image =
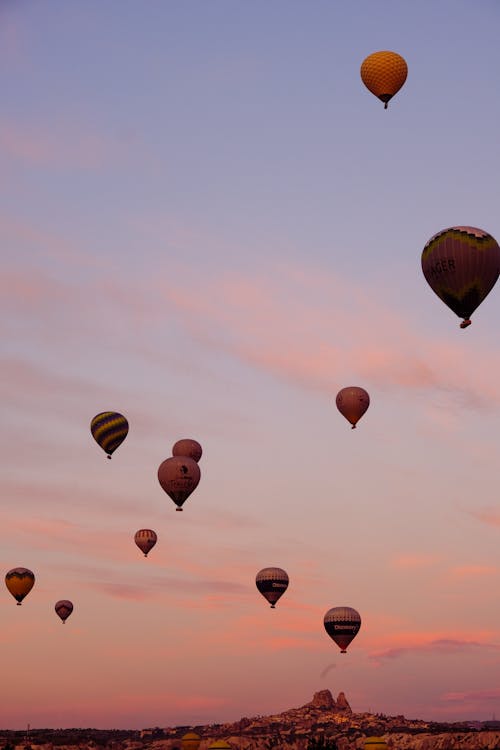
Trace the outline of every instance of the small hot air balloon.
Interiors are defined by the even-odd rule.
[[[122,414],[115,412],[108,411],[97,414],[92,420],[90,426],[91,432],[95,440],[107,455],[108,459],[111,459],[111,455],[121,444],[125,439],[128,433],[129,427],[128,421]]]
[[[360,387],[353,386],[343,388],[339,391],[336,397],[336,404],[339,411],[351,424],[353,430],[359,420],[367,410],[370,404],[370,397],[366,390]]]
[[[380,99],[384,104],[384,109],[387,109],[389,100],[401,89],[407,78],[408,70],[407,63],[401,55],[391,51],[378,51],[366,57],[361,66],[360,73],[363,82],[370,92]]]
[[[347,647],[357,634],[361,625],[361,618],[358,612],[354,608],[342,606],[332,608],[324,615],[324,626],[327,633],[341,649],[341,653],[346,653]]]
[[[59,600],[55,605],[55,611],[62,621],[64,625],[66,620],[70,616],[73,610],[73,605],[71,601],[67,600]]]
[[[288,575],[283,569],[275,567],[268,567],[259,571],[256,576],[256,585],[259,591],[271,605],[271,608],[275,608],[276,603],[284,593],[288,587],[289,581]]]
[[[367,737],[364,744],[364,750],[388,750],[388,744],[383,738],[377,737],[371,736],[373,737]]]
[[[182,750],[198,750],[199,746],[201,742],[201,737],[197,733],[193,732],[188,732],[182,736],[181,741],[181,746]]]
[[[492,236],[483,230],[468,226],[456,226],[440,231],[429,240],[422,251],[422,269],[425,277],[434,292],[455,314],[463,319],[460,328],[466,328],[471,324],[470,316],[486,297],[494,286],[500,273],[500,247]]]
[[[172,456],[186,456],[198,463],[202,455],[202,446],[196,440],[187,438],[176,441],[172,448]]]
[[[35,582],[35,577],[32,571],[23,567],[19,567],[9,570],[5,577],[5,581],[7,588],[17,601],[17,605],[21,605],[22,601],[31,590]]]
[[[148,553],[155,545],[157,541],[157,535],[154,530],[148,529],[141,529],[136,532],[134,537],[135,543],[144,554],[145,557],[147,557]]]
[[[175,509],[182,512],[182,506],[185,501],[196,488],[200,480],[201,473],[198,464],[192,459],[188,457],[178,456],[174,456],[163,461],[158,470],[158,479],[163,489],[178,507]]]
[[[208,748],[208,750],[231,750],[231,745],[227,742],[225,740],[219,739],[221,740],[216,740],[211,743]]]

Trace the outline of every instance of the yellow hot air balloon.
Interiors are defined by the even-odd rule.
[[[382,738],[373,736],[366,738],[364,745],[365,750],[388,750],[388,743]]]
[[[181,741],[181,746],[182,750],[198,750],[201,741],[201,737],[197,733],[193,732],[188,732],[182,736]]]
[[[230,744],[224,740],[216,740],[210,744],[208,748],[208,750],[232,750]]]
[[[21,605],[22,601],[31,590],[35,582],[35,577],[32,571],[26,568],[19,567],[9,570],[5,577],[5,581],[7,588],[16,600],[18,605]]]
[[[399,91],[406,81],[408,70],[407,63],[401,55],[391,51],[379,51],[370,55],[363,61],[360,71],[362,81],[369,90],[384,103],[384,109],[387,109],[388,103],[393,96]]]

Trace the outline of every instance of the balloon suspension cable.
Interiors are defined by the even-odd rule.
[[[469,318],[465,319],[460,324],[460,328],[463,329],[467,328],[471,323],[472,322]]]

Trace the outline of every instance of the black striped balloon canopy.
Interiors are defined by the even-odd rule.
[[[121,414],[117,412],[107,411],[97,414],[92,420],[90,426],[92,435],[97,443],[105,452],[109,458],[125,439],[128,433],[129,427],[127,419]]]

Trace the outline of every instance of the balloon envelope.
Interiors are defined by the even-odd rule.
[[[162,487],[172,500],[178,506],[176,510],[182,510],[182,506],[185,501],[196,488],[200,480],[201,473],[198,464],[192,459],[188,457],[178,456],[174,456],[163,461],[158,470],[158,479]]]
[[[360,387],[355,386],[352,386],[341,389],[336,396],[336,404],[339,411],[351,423],[353,430],[359,420],[367,410],[370,404],[370,397],[366,390]]]
[[[341,649],[341,653],[345,653],[347,647],[359,631],[361,624],[361,618],[358,612],[354,608],[342,606],[332,608],[324,615],[324,626],[327,633]]]
[[[147,557],[148,553],[155,545],[157,541],[157,534],[153,530],[149,529],[140,529],[135,533],[134,537],[135,543],[144,554],[145,557]]]
[[[458,316],[464,319],[460,326],[464,328],[470,324],[470,317],[494,286],[500,273],[500,247],[492,236],[483,230],[467,226],[457,226],[443,230],[432,237],[423,248],[421,261],[423,273],[431,288],[444,303]]]
[[[365,739],[364,746],[365,750],[388,750],[388,745],[386,741],[382,738],[378,737],[369,737]]]
[[[55,605],[55,610],[56,614],[60,617],[64,625],[66,620],[71,614],[73,610],[73,605],[71,601],[67,600],[59,600]]]
[[[360,73],[363,82],[368,89],[385,104],[386,110],[389,100],[399,91],[406,81],[408,70],[407,63],[401,55],[391,51],[378,51],[366,57],[361,66]]]
[[[32,571],[26,568],[19,567],[9,570],[5,577],[5,582],[8,590],[17,601],[18,605],[20,605],[25,597],[31,590],[35,582],[35,577]]]
[[[108,411],[97,414],[92,420],[90,425],[91,433],[98,444],[110,458],[112,454],[121,444],[125,439],[128,433],[129,427],[127,420],[121,413]]]
[[[275,608],[276,603],[284,593],[288,587],[289,581],[288,575],[283,569],[275,567],[268,567],[259,571],[256,576],[256,585],[259,591],[271,605],[271,608]]]
[[[208,750],[231,750],[231,745],[227,742],[224,740],[216,740],[210,744],[208,748]]]
[[[185,438],[176,442],[172,448],[172,456],[186,456],[197,462],[199,461],[202,455],[202,447],[197,440]]]
[[[193,732],[188,732],[182,736],[181,741],[181,746],[182,750],[198,750],[199,746],[201,742],[201,737],[197,733]]]

